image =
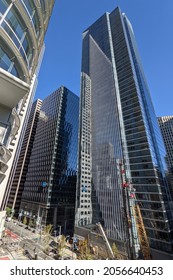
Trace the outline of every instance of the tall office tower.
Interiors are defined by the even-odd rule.
[[[172,199],[173,201],[173,116],[165,116],[161,117],[158,117],[158,120],[162,134],[164,142],[166,149],[166,161],[168,166],[168,170],[167,177],[170,188]]]
[[[163,138],[166,149],[166,159],[168,167],[170,173],[173,173],[173,116],[164,116],[162,117],[158,117],[158,119],[159,123]]]
[[[73,232],[74,222],[76,186],[77,158],[78,134],[79,106],[79,97],[77,96],[66,88],[62,86],[57,90],[43,100],[39,120],[36,131],[36,133],[25,182],[20,209],[20,213],[27,212],[32,212],[32,216],[37,216],[37,223],[47,224],[51,224],[54,226],[54,230],[61,230],[61,232],[69,234]]]
[[[53,6],[54,0],[47,1],[43,0],[29,0],[25,1],[21,0],[0,0],[0,84],[0,166],[0,205],[1,209],[4,209],[6,205],[6,199],[2,204],[2,199],[6,189],[8,186],[8,179],[11,180],[13,175],[20,151],[23,138],[30,112],[37,83],[37,77],[42,58],[44,51],[44,37],[47,29]]]
[[[129,240],[128,248],[135,248],[133,255],[137,255],[139,237],[133,213],[135,202],[139,205],[143,220],[154,258],[159,258],[159,254],[165,254],[166,259],[172,251],[172,217],[170,207],[170,194],[165,179],[165,164],[164,160],[165,152],[159,128],[139,56],[132,27],[125,14],[117,7],[112,13],[106,13],[87,29],[83,33],[82,67],[81,74],[80,122],[79,135],[79,150],[77,188],[76,223],[75,232],[80,235],[80,230],[84,232],[85,226],[101,222],[109,239],[125,242]]]
[[[35,137],[37,125],[39,119],[41,104],[42,106],[42,101],[39,99],[33,103],[26,130],[19,157],[15,172],[15,174],[10,187],[7,191],[6,193],[7,201],[7,206],[14,210],[14,215],[18,217],[19,210],[22,197],[22,193],[24,188],[24,184],[26,179],[26,176],[30,159],[31,153],[33,146],[33,144]]]

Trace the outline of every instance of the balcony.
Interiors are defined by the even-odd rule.
[[[0,103],[5,106],[12,109],[12,108],[16,107],[16,106],[21,99],[29,92],[30,88],[30,86],[29,85],[18,78],[14,76],[8,72],[0,68]]]
[[[5,178],[5,174],[0,171],[0,185],[1,183],[4,179]]]
[[[10,160],[11,156],[11,153],[4,145],[0,144],[0,162],[6,163]]]
[[[0,159],[0,171],[4,173],[5,173],[8,168],[8,165],[2,161]]]
[[[10,159],[11,157],[11,153],[4,145],[0,144],[0,183],[2,182],[5,177],[5,174],[4,174],[6,171],[8,167],[7,163]]]
[[[20,125],[20,119],[18,114],[17,113],[16,109],[14,108],[13,108],[11,116],[11,121],[10,119],[12,129],[11,130],[10,136],[11,140],[12,141],[16,135],[19,129]]]

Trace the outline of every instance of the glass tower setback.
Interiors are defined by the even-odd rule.
[[[116,8],[112,13],[106,13],[87,29],[83,33],[83,41],[81,83],[80,114],[78,171],[76,213],[76,226],[83,226],[96,223],[100,221],[104,227],[108,237],[113,239],[120,240],[132,239],[132,246],[138,243],[137,231],[133,215],[133,208],[136,202],[140,207],[148,237],[152,248],[166,252],[172,252],[172,222],[170,193],[165,178],[165,172],[166,166],[164,161],[165,151],[162,139],[139,56],[132,27],[125,14],[121,13],[120,9]],[[126,200],[122,189],[122,163],[124,167],[123,177],[127,186],[125,193]],[[131,230],[125,220],[131,220]]]
[[[32,150],[24,187],[20,209],[22,210],[27,209],[31,210],[34,214],[36,216],[42,219],[42,224],[53,224],[55,230],[61,225],[63,233],[72,233],[74,222],[75,201],[76,187],[77,154],[78,136],[79,102],[79,97],[64,87],[61,87],[45,99],[42,105]]]

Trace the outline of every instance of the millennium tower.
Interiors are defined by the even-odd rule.
[[[0,86],[0,169],[0,203],[1,209],[5,209],[6,203],[6,198],[4,198],[4,202],[2,206],[2,199],[6,189],[8,186],[8,180],[10,176],[13,176],[20,150],[31,108],[37,84],[37,77],[44,51],[44,38],[48,25],[54,3],[54,0],[47,1],[43,0],[0,0]]]
[[[91,224],[101,223],[106,233],[108,238],[119,241],[131,240],[128,245],[134,248],[136,255],[138,249],[139,237],[137,233],[137,227],[134,217],[134,207],[137,203],[140,209],[150,245],[153,250],[153,258],[157,258],[161,251],[167,256],[172,253],[172,216],[170,206],[170,195],[165,178],[165,151],[146,80],[143,71],[135,40],[134,34],[131,24],[124,13],[117,8],[110,13],[106,13],[87,29],[83,33],[80,110],[79,145],[78,168],[76,203],[76,229],[87,227]]]

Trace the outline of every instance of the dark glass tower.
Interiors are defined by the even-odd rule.
[[[158,120],[162,135],[166,150],[166,160],[168,168],[167,177],[169,184],[171,195],[173,200],[173,116],[161,116],[163,117],[158,117]]]
[[[76,188],[77,153],[78,133],[79,105],[79,97],[77,96],[66,88],[62,86],[50,95],[43,101],[40,114],[39,121],[37,126],[36,133],[25,182],[20,209],[31,212],[33,216],[37,216],[37,223],[39,220],[43,224],[52,224],[55,230],[61,226],[62,232],[70,234],[73,230],[74,222],[75,198]]]
[[[138,249],[138,238],[136,225],[133,213],[133,207],[137,203],[140,207],[151,248],[172,253],[172,217],[170,207],[170,194],[165,179],[165,164],[164,159],[165,151],[150,95],[145,78],[136,45],[132,27],[125,14],[121,13],[120,9],[116,8],[112,13],[106,13],[100,18],[83,33],[83,42],[81,84],[80,112],[79,157],[78,162],[79,168],[77,184],[76,227],[94,224],[100,221],[104,227],[108,237],[115,240],[131,240],[131,247]],[[127,224],[126,219],[131,220],[131,227]],[[123,182],[127,187],[125,192],[122,187]]]
[[[158,120],[161,131],[163,138],[167,154],[166,155],[166,160],[168,167],[169,172],[173,174],[173,116],[161,116],[163,117],[158,117]]]

